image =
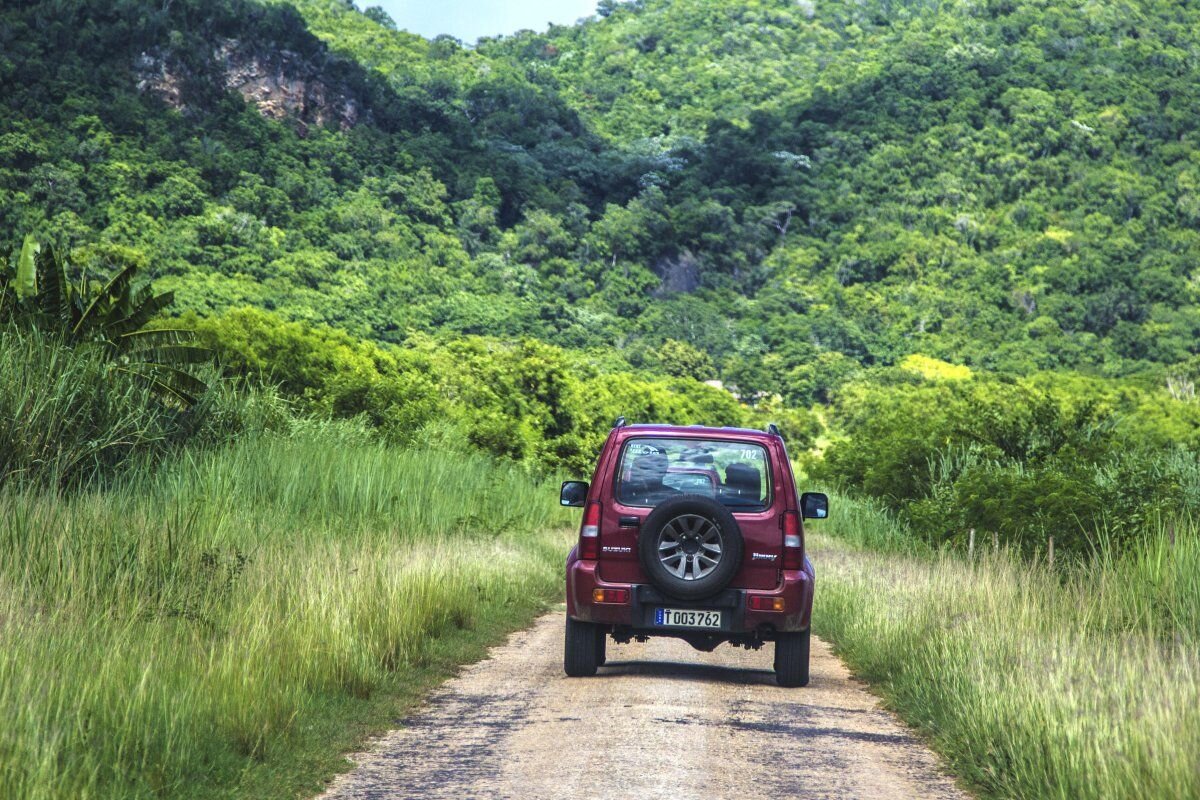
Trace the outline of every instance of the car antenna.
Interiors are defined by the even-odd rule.
[[[615,421],[613,427],[618,428],[624,427],[626,424],[626,418],[623,416],[619,416]]]

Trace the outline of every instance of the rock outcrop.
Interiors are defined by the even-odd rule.
[[[221,75],[225,89],[235,91],[267,117],[278,121],[293,120],[302,134],[311,126],[335,125],[344,131],[358,124],[364,117],[363,105],[345,86],[326,78],[318,67],[296,53],[289,51],[264,52],[235,39],[222,39],[214,47],[212,58]],[[141,53],[134,64],[139,90],[150,93],[176,109],[187,110],[188,106],[184,77],[180,69],[163,52],[151,51]]]
[[[654,266],[654,271],[660,278],[662,282],[656,293],[661,296],[663,295],[694,292],[699,288],[702,271],[702,265],[700,259],[687,249],[675,256],[661,258]]]

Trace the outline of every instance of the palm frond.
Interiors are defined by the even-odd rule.
[[[137,269],[136,265],[130,264],[123,269],[98,291],[71,330],[72,336],[78,336],[88,324],[94,321],[94,315],[98,314],[106,305],[113,302],[114,298],[119,298],[124,292],[135,274]]]
[[[51,249],[42,251],[38,258],[39,264],[38,273],[43,276],[41,290],[39,294],[42,309],[47,313],[58,317],[64,326],[70,325],[72,317],[71,312],[71,288],[66,273],[65,261],[58,253]]]
[[[143,366],[159,379],[169,383],[178,390],[182,390],[197,396],[204,394],[208,390],[208,386],[205,382],[185,371],[168,365],[147,363],[143,362]]]
[[[106,325],[106,329],[110,336],[119,337],[129,332],[138,330],[152,319],[157,313],[170,305],[174,301],[173,292],[169,291],[155,296],[146,296],[145,299],[136,300],[132,303],[133,309],[129,314]]]
[[[186,410],[198,402],[198,397],[208,390],[207,384],[186,372],[163,365],[143,362],[115,368],[118,371],[123,372],[146,384],[162,401],[181,410]]]
[[[138,348],[129,352],[128,357],[132,362],[162,365],[203,363],[212,360],[212,351],[202,347],[183,345]]]
[[[194,331],[188,329],[166,328],[152,328],[127,332],[117,337],[119,345],[123,348],[173,345],[182,344],[193,341],[195,337]]]

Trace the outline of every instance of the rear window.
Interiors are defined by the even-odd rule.
[[[724,441],[676,438],[637,438],[629,441],[624,447],[616,479],[616,497],[622,504],[641,507],[652,507],[666,499],[681,494],[698,494],[714,498],[733,511],[757,511],[765,509],[769,504],[771,478],[765,447],[749,442]]]

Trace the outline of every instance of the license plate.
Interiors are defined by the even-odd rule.
[[[721,628],[721,611],[703,610],[693,610],[658,608],[655,611],[655,626],[698,628]]]

